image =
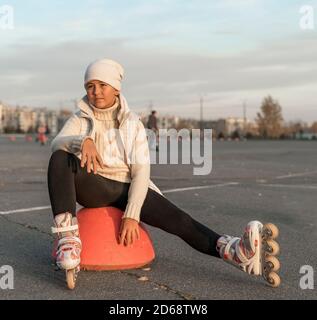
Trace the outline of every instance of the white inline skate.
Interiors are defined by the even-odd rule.
[[[275,225],[271,223],[263,224],[258,221],[252,221],[248,223],[242,238],[241,238],[224,235],[217,240],[217,249],[222,259],[227,262],[250,274],[257,275],[262,275],[271,287],[278,287],[281,282],[279,275],[276,273],[280,268],[280,262],[276,257],[279,253],[279,245],[274,239],[278,238],[279,230]]]
[[[67,213],[58,214],[55,218],[55,227],[52,227],[52,233],[58,235],[58,242],[56,250],[56,264],[60,269],[64,269],[66,272],[66,278],[67,284],[69,289],[74,289],[78,273],[80,270],[80,256],[82,245],[81,241],[79,237],[79,232],[78,225],[76,217],[72,217],[71,213],[65,212]]]

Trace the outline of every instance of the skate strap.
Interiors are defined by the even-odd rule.
[[[68,236],[70,237],[65,237],[60,239],[58,242],[57,254],[58,253],[68,248],[73,248],[74,245],[81,248],[82,244],[81,239],[75,236]]]
[[[240,238],[236,237],[232,237],[228,242],[225,247],[224,253],[227,254],[229,254],[230,250],[232,246],[236,241],[240,240]]]
[[[230,250],[232,246],[236,241],[240,239],[241,238],[233,237],[231,239],[229,238],[230,239],[225,246],[223,254],[224,256],[229,254],[230,252]]]
[[[235,243],[235,251],[238,257],[241,262],[241,265],[244,266],[249,263],[249,260],[245,255],[241,249],[240,245],[241,243],[241,238],[237,238],[240,240]]]
[[[51,230],[53,234],[56,233],[71,231],[78,230],[78,225],[71,225],[73,226],[59,227],[52,227]]]

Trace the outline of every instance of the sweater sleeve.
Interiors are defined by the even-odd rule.
[[[128,194],[128,200],[124,215],[123,214],[122,218],[131,218],[139,222],[140,222],[140,215],[142,207],[148,191],[150,179],[150,156],[148,143],[146,134],[145,129],[142,122],[139,120],[138,127],[136,137],[132,150],[131,173],[131,182]]]
[[[51,141],[51,151],[54,152],[58,150],[63,150],[72,153],[77,153],[81,150],[83,142],[87,139],[92,137],[80,135],[81,129],[81,123],[79,117],[76,115],[74,115],[68,119],[62,129],[55,138]]]

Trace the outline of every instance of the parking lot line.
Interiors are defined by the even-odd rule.
[[[299,173],[289,174],[275,177],[275,179],[283,179],[295,177],[305,176],[307,175],[316,174],[317,172],[317,171],[311,171],[309,172],[305,172]]]
[[[277,184],[268,184],[264,183],[266,184],[260,184],[258,185],[269,187],[287,188],[292,188],[296,189],[294,188],[307,189],[312,189],[316,190],[317,189],[317,185],[293,185]]]
[[[43,207],[39,207],[23,208],[14,210],[4,211],[0,211],[0,215],[6,215],[14,213],[19,213],[23,212],[36,211],[43,210],[51,208],[51,206],[41,206]]]
[[[174,189],[162,190],[162,193],[168,193],[184,191],[202,189],[220,187],[222,187],[240,184],[236,182],[230,182],[228,183],[218,184],[214,185],[202,186],[189,187],[185,188],[180,188]],[[0,211],[0,215],[6,215],[15,213],[19,213],[26,212],[43,210],[52,208],[50,207],[52,206],[41,206],[43,207],[38,207],[24,208],[6,211]]]
[[[218,184],[203,186],[196,186],[192,187],[180,188],[170,189],[162,191],[164,193],[162,194],[169,193],[178,192],[183,191],[194,190],[210,188],[223,187],[233,185],[237,185],[240,183],[236,182],[227,182],[229,183]]]

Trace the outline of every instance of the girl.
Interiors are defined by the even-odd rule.
[[[79,268],[80,260],[81,244],[76,217],[76,202],[87,208],[113,206],[123,210],[119,239],[121,245],[130,245],[139,239],[139,225],[140,221],[178,236],[198,251],[221,259],[250,274],[261,275],[273,286],[279,286],[280,280],[276,272],[279,268],[279,262],[273,255],[278,254],[278,244],[272,239],[277,237],[278,230],[273,224],[265,225],[255,220],[248,224],[241,238],[218,234],[194,219],[167,199],[150,179],[150,160],[148,144],[145,129],[139,117],[129,109],[127,102],[121,92],[121,83],[124,71],[121,65],[113,60],[101,59],[90,64],[85,72],[84,83],[86,94],[78,104],[79,110],[67,122],[51,144],[52,152],[48,169],[48,185],[55,226],[51,229],[59,237],[56,262],[59,267],[67,270]]]

